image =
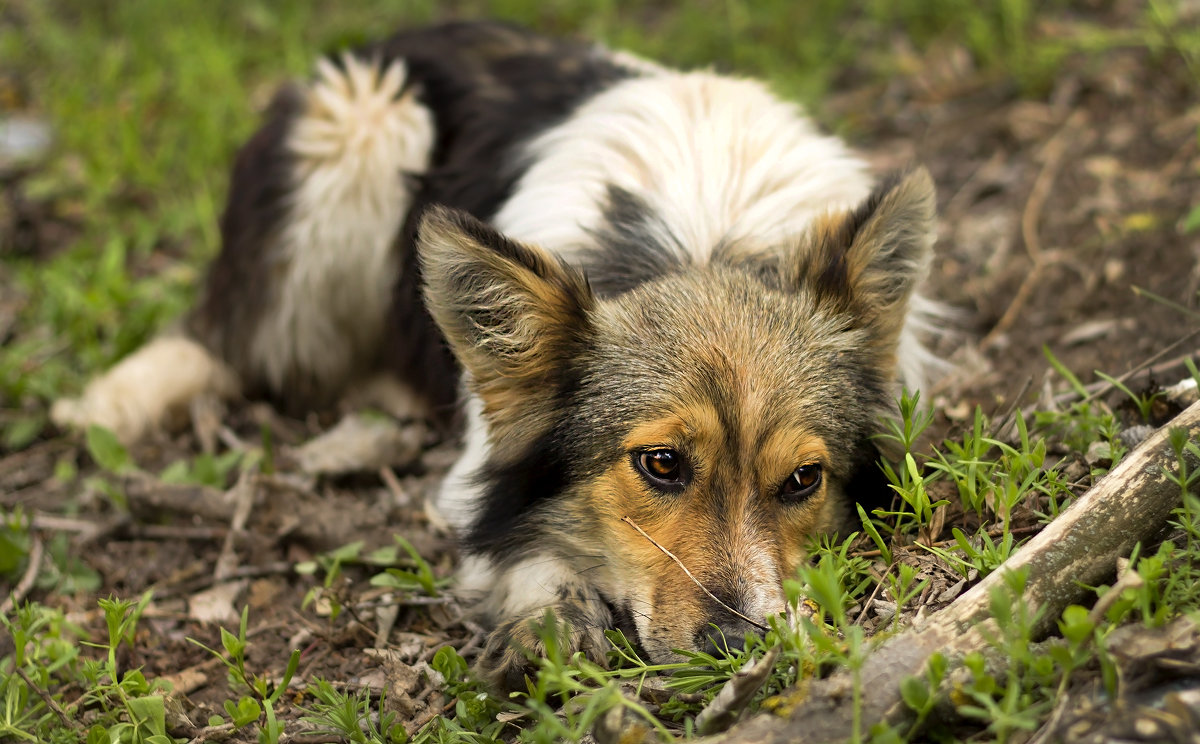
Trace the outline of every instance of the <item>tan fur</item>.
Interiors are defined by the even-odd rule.
[[[712,621],[711,607],[703,590],[657,547],[622,520],[628,516],[681,561],[708,590],[720,593],[736,592],[740,587],[726,586],[731,566],[750,584],[740,588],[750,610],[761,622],[766,614],[783,612],[782,578],[792,576],[804,557],[806,540],[822,528],[828,528],[827,486],[801,506],[781,506],[773,497],[778,486],[800,465],[828,462],[826,445],[799,425],[767,431],[761,429],[766,401],[749,390],[739,403],[740,441],[751,444],[765,436],[761,448],[726,449],[728,435],[714,406],[706,400],[684,399],[663,415],[634,426],[621,445],[629,452],[668,446],[689,453],[696,477],[686,497],[668,497],[649,488],[626,457],[603,474],[581,497],[580,520],[602,545],[613,546],[614,574],[628,577],[626,585],[641,588],[636,602],[647,619],[643,640],[660,652],[692,646],[695,636]],[[733,489],[718,494],[711,473],[747,471]],[[748,365],[750,372],[765,376],[759,382],[769,385],[766,370]],[[803,421],[803,406],[797,406],[794,420]],[[744,518],[753,511],[760,520]]]
[[[914,291],[914,283],[906,278],[925,275],[934,237],[932,230],[935,218],[936,199],[932,179],[926,169],[920,168],[912,171],[882,196],[875,208],[861,224],[855,224],[855,213],[845,212],[824,215],[813,223],[808,239],[813,260],[799,264],[808,270],[803,279],[813,283],[822,281],[822,274],[830,264],[839,263],[845,272],[847,294],[842,298],[847,306],[870,324],[873,343],[893,359],[898,342],[908,317],[907,308]],[[898,245],[909,251],[914,258],[896,255]]]
[[[89,384],[79,399],[60,399],[52,406],[51,417],[57,426],[83,428],[97,424],[109,429],[123,442],[132,443],[151,431],[187,414],[190,402],[199,396],[211,394],[221,398],[232,398],[239,393],[238,379],[232,370],[195,341],[183,337],[165,336],[149,342]]]

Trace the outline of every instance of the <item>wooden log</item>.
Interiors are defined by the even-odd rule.
[[[1191,441],[1200,440],[1200,403],[1195,403],[1129,453],[1121,463],[999,568],[948,607],[925,622],[884,642],[870,654],[862,671],[862,732],[878,721],[903,721],[909,713],[900,698],[899,687],[902,679],[921,674],[929,657],[938,651],[953,659],[986,647],[985,635],[997,635],[988,605],[992,590],[1002,585],[1006,572],[1022,569],[1028,570],[1025,599],[1032,610],[1040,611],[1039,635],[1048,632],[1067,605],[1083,601],[1089,592],[1083,586],[1103,584],[1114,575],[1118,558],[1127,557],[1137,543],[1151,541],[1162,534],[1171,511],[1181,503],[1181,489],[1166,476],[1179,470],[1176,456],[1168,441],[1168,428],[1185,428]],[[785,718],[760,714],[710,742],[738,743],[831,742],[849,739],[852,725],[851,680],[848,672],[840,672],[827,679],[812,682],[808,697]],[[1189,468],[1200,468],[1200,460],[1188,454]]]

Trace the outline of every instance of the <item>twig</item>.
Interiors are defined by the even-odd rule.
[[[231,490],[230,496],[234,502],[234,512],[213,572],[213,582],[219,583],[231,577],[237,569],[238,559],[235,548],[236,538],[245,529],[253,504],[255,493],[253,469],[248,469],[241,474],[237,482]]]
[[[393,497],[393,503],[397,506],[406,506],[410,504],[412,500],[397,477],[393,469],[389,466],[385,466],[379,469],[379,476]]]
[[[1160,376],[1185,365],[1186,360],[1200,358],[1200,351],[1189,352],[1159,364],[1154,363],[1189,340],[1200,334],[1200,329],[1195,329],[1149,357],[1141,363],[1115,378],[1116,382],[1123,384],[1135,375],[1147,369],[1151,376]],[[1085,386],[1087,394],[1081,398],[1078,392],[1072,389],[1054,396],[1050,402],[1055,405],[1061,405],[1079,400],[1079,402],[1086,403],[1115,389],[1115,383],[1107,380],[1101,380]],[[1039,402],[1022,409],[1023,415],[1028,416],[1041,409]]]
[[[408,736],[412,736],[435,718],[448,712],[454,708],[458,702],[457,697],[440,708],[433,708],[429,709],[419,718],[407,723],[403,724]]]
[[[621,520],[627,523],[643,536],[655,547],[676,563],[693,582],[711,599],[727,611],[764,632],[769,631],[769,627],[748,617],[730,606],[711,593],[688,569],[676,556],[656,541],[629,517],[625,515]]]
[[[58,718],[64,727],[72,730],[76,730],[76,727],[57,703],[49,694],[49,693],[31,680],[20,666],[14,664],[14,669],[29,688],[37,693]]]
[[[31,543],[29,555],[29,564],[24,574],[14,589],[0,606],[0,615],[7,615],[28,593],[33,587],[42,562],[44,551],[44,544],[35,532],[31,537]]]
[[[1060,253],[1044,253],[1037,232],[1042,211],[1066,152],[1068,139],[1066,135],[1078,127],[1087,114],[1080,111],[1072,115],[1045,147],[1046,160],[1032,187],[1021,217],[1021,231],[1026,250],[1033,264],[1005,312],[980,343],[980,348],[989,348],[1012,326],[1031,295],[1046,267],[1064,259]]]
[[[871,608],[882,589],[886,578],[890,573],[898,564],[898,560],[893,559],[893,561],[879,578],[875,588],[862,607],[856,618],[852,624],[857,625],[862,622],[866,614]]]

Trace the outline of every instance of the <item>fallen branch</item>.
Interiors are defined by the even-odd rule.
[[[1178,467],[1165,426],[1142,443],[1120,464],[1000,568],[923,624],[888,640],[872,652],[861,671],[863,728],[880,721],[901,722],[909,715],[898,694],[902,679],[920,674],[934,651],[955,658],[986,647],[986,637],[999,635],[989,610],[990,592],[1002,585],[1006,572],[1028,570],[1024,599],[1032,612],[1040,612],[1040,623],[1034,632],[1044,635],[1068,605],[1083,600],[1089,591],[1084,586],[1102,584],[1113,576],[1118,559],[1128,556],[1136,543],[1150,541],[1161,535],[1171,511],[1180,504],[1180,487],[1166,477]],[[721,742],[820,742],[843,741],[850,735],[853,712],[847,703],[851,680],[848,671],[811,683],[809,696],[784,719],[762,714],[734,728]],[[1187,407],[1169,426],[1185,429],[1192,440],[1200,439],[1200,402]],[[1200,467],[1200,461],[1188,454],[1191,468]]]

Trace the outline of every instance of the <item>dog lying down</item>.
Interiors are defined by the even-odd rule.
[[[517,686],[539,640],[532,624],[553,608],[572,647],[603,660],[606,628],[620,627],[656,663],[721,642],[736,646],[753,621],[785,609],[781,584],[803,560],[806,538],[839,525],[857,501],[877,495],[872,434],[902,383],[916,388],[931,360],[917,337],[936,326],[935,306],[914,292],[927,273],[934,233],[935,197],[930,177],[920,168],[873,186],[863,161],[757,82],[703,71],[680,72],[592,44],[547,38],[500,23],[456,23],[400,33],[383,42],[320,62],[309,84],[279,91],[262,126],[238,153],[221,228],[223,243],[198,303],[178,334],[154,340],[52,411],[60,425],[103,424],[130,441],[163,423],[198,395],[266,397],[294,412],[321,407],[383,375],[405,384],[427,418],[446,426],[462,416],[463,452],[441,489],[437,505],[460,534],[465,554],[458,587],[493,630],[479,665],[498,686]],[[705,592],[660,547],[670,551],[709,592]]]

